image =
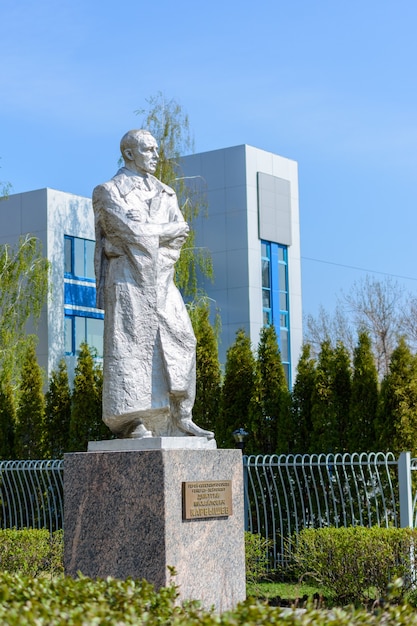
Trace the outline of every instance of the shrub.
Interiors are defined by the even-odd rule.
[[[376,608],[371,612],[351,608],[326,611],[310,608],[304,613],[272,607],[249,599],[231,611],[218,615],[200,608],[197,602],[178,603],[176,586],[162,588],[157,593],[151,585],[145,581],[107,579],[94,581],[83,577],[76,579],[61,577],[53,579],[37,578],[2,572],[0,576],[0,623],[9,626],[58,626],[62,624],[69,626],[115,625],[124,626],[143,624],[150,626],[238,626],[268,626],[272,625],[313,626],[353,626],[360,625],[375,626],[382,623],[386,626],[417,626],[417,612],[409,605],[399,605]]]
[[[20,573],[35,577],[42,573],[47,573],[52,576],[63,572],[63,531],[57,531],[51,535],[47,529],[25,529],[21,530],[11,529],[0,530],[0,571],[6,571],[12,573]]]
[[[358,527],[338,528],[304,529],[299,533],[295,542],[293,557],[299,575],[313,578],[322,585],[332,591],[339,599],[352,600],[361,600],[372,594],[385,594],[390,582],[400,577],[404,578],[406,590],[411,584],[411,562],[412,548],[417,537],[417,532],[411,529],[385,528],[376,527],[366,528]]]
[[[246,576],[247,582],[254,583],[259,581],[265,578],[269,567],[269,551],[272,546],[272,542],[266,539],[259,534],[245,532],[245,554]]]

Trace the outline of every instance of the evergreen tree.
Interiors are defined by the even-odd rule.
[[[336,423],[338,434],[337,451],[345,453],[348,449],[349,412],[351,401],[351,393],[352,377],[349,354],[344,344],[338,342],[334,351],[334,364],[332,388],[333,388],[333,399]]]
[[[193,419],[200,427],[214,431],[218,420],[220,405],[221,373],[218,355],[218,348],[216,330],[210,322],[210,308],[207,299],[202,299],[189,308],[190,317],[192,322],[197,341],[196,356],[196,397],[193,410]]]
[[[45,454],[50,458],[54,459],[62,457],[64,452],[68,451],[69,441],[69,429],[71,414],[71,393],[68,378],[66,362],[63,358],[59,363],[58,370],[52,372],[49,383],[49,388],[46,394],[46,404],[45,427],[44,441],[45,445]]]
[[[226,448],[231,448],[235,447],[233,432],[241,427],[249,432],[249,407],[254,390],[255,360],[251,347],[250,340],[243,329],[237,332],[235,341],[229,348],[226,356],[225,373],[221,397],[221,406],[220,417],[216,429],[216,437],[219,447]]]
[[[337,447],[337,426],[333,403],[332,375],[333,371],[333,351],[329,341],[324,341],[321,345],[321,349],[318,358],[316,369],[316,382],[312,397],[312,403],[311,416],[312,420],[311,447],[310,452],[315,453],[326,453],[335,452]]]
[[[358,343],[354,351],[353,364],[352,390],[349,414],[348,441],[348,452],[368,452],[374,450],[376,446],[375,435],[375,424],[378,402],[378,375],[369,335],[367,332],[361,332],[358,339]]]
[[[329,341],[324,341],[322,345],[316,369],[316,382],[312,400],[312,424],[313,428],[311,440],[311,452],[319,453],[344,452],[347,448],[347,424],[350,404],[351,384],[351,376],[348,352],[343,344],[339,342],[336,348],[332,349]]]
[[[101,368],[95,365],[93,355],[86,343],[81,343],[75,371],[72,400],[69,434],[71,451],[85,451],[89,441],[98,440],[105,438],[110,438],[110,432],[102,421],[102,373]]]
[[[412,354],[403,337],[392,354],[389,366],[389,370],[382,381],[377,422],[377,433],[379,441],[379,449],[391,451],[397,455],[404,451],[410,451],[413,457],[417,455],[417,357]]]
[[[9,381],[6,379],[0,383],[0,460],[9,460],[15,458],[14,445],[14,431],[15,427],[16,413],[13,389]]]
[[[258,454],[288,453],[292,448],[293,433],[290,409],[290,396],[280,355],[275,328],[271,326],[266,326],[261,329],[255,368],[254,388],[250,405],[250,411],[249,430],[251,437],[248,443],[248,451]]]
[[[34,341],[31,341],[28,346],[23,361],[19,393],[19,402],[17,410],[17,414],[15,436],[15,451],[17,459],[40,459],[44,458],[43,438],[45,414],[45,399],[43,391],[43,373],[37,361]]]
[[[292,407],[294,427],[294,452],[304,454],[310,452],[310,441],[312,433],[312,406],[313,394],[316,383],[316,366],[315,361],[311,356],[311,348],[310,344],[304,344],[297,367],[297,374],[292,393]]]

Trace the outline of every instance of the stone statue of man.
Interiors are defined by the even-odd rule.
[[[187,311],[180,293],[174,283],[174,267],[190,229],[179,209],[175,191],[154,177],[159,156],[157,142],[147,130],[130,130],[121,139],[121,151],[125,164],[110,181],[96,187],[93,193],[96,235],[95,266],[97,285],[97,306],[105,310],[104,329],[103,394],[103,419],[112,432],[123,438],[129,437],[138,438],[156,436],[202,436],[212,440],[214,434],[199,427],[192,421],[192,412],[195,396],[195,355],[196,341]]]

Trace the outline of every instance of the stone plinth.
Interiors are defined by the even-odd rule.
[[[198,599],[208,608],[214,605],[217,611],[229,610],[245,597],[243,471],[241,450],[158,450],[95,452],[66,454],[64,462],[65,534],[65,551],[64,558],[66,574],[76,576],[79,571],[88,577],[144,578],[159,588],[170,584],[169,566],[173,566],[177,573],[174,581],[179,587],[180,599]],[[183,520],[183,482],[224,481],[232,481],[232,516]]]

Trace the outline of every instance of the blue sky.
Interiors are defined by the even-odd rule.
[[[189,114],[197,152],[247,143],[298,161],[299,169],[303,298],[304,312],[316,314],[321,303],[331,311],[339,294],[368,273],[380,279],[390,274],[417,296],[416,240],[417,236],[417,5],[416,0],[259,0],[253,3],[246,0],[161,0],[157,2],[92,0],[2,0],[0,7],[1,38],[0,107],[0,180],[11,181],[15,193],[48,187],[88,196],[95,185],[109,178],[116,171],[120,136],[129,128],[140,126],[141,118],[133,113],[146,105],[146,99],[160,91],[179,102]]]

